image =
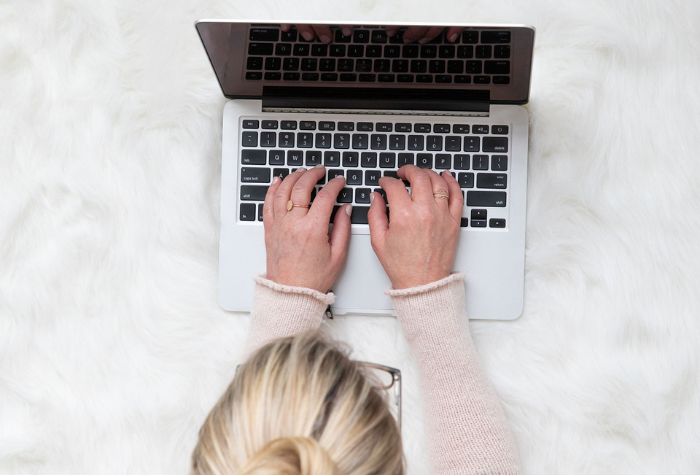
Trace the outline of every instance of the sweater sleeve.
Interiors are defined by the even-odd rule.
[[[282,285],[267,279],[262,275],[255,277],[255,290],[250,331],[245,352],[246,357],[266,344],[280,338],[293,335],[307,330],[318,329],[321,324],[325,310],[334,300],[334,294],[330,293],[326,294],[307,288]]]
[[[464,274],[454,274],[439,281],[413,288],[386,291],[391,297],[404,333],[418,362],[426,409],[428,437],[435,473],[441,475],[490,474],[518,474],[520,465],[517,450],[503,411],[496,395],[479,363],[477,353],[470,336],[459,324],[459,318],[466,318]]]

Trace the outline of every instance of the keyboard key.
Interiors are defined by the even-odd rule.
[[[494,48],[494,58],[510,58],[510,45],[496,45]]]
[[[474,155],[473,158],[472,168],[475,170],[488,170],[489,161],[488,160],[488,156],[486,155]]]
[[[282,179],[289,175],[289,169],[287,168],[274,168],[273,171],[273,176],[279,177]]]
[[[483,142],[483,152],[501,152],[503,153],[508,152],[508,137],[484,137]]]
[[[275,147],[276,145],[276,133],[274,132],[262,132],[260,135],[260,146],[263,147]]]
[[[343,167],[358,167],[359,165],[358,160],[359,162],[358,153],[359,152],[343,152]]]
[[[457,57],[459,58],[468,59],[473,58],[474,54],[474,47],[471,45],[462,45],[457,48]]]
[[[274,48],[272,43],[249,43],[248,54],[251,56],[264,56],[273,54],[273,48]]]
[[[266,151],[262,150],[244,149],[241,154],[241,164],[260,165],[266,165]]]
[[[374,130],[373,127],[373,123],[369,122],[358,122],[357,125],[357,131],[368,131],[370,132]]]
[[[484,70],[485,74],[495,74],[506,75],[510,73],[510,61],[484,61]]]
[[[505,228],[506,223],[505,219],[497,218],[493,218],[489,220],[489,227],[494,228]]]
[[[334,131],[335,129],[335,122],[329,121],[323,121],[319,122],[319,130],[324,131]]]
[[[481,74],[482,70],[482,62],[480,61],[466,61],[465,64],[465,72],[468,74]]]
[[[344,57],[346,54],[346,46],[342,44],[331,44],[330,47],[329,51],[329,55],[335,57]]]
[[[386,32],[382,27],[381,29],[377,29],[372,31],[371,34],[371,42],[374,43],[386,43],[387,41],[387,37]]]
[[[452,129],[452,133],[459,134],[465,134],[469,133],[469,125],[463,124],[454,124]]]
[[[381,172],[380,171],[375,169],[376,170],[366,170],[365,173],[365,185],[372,186],[376,186],[378,185],[378,181],[381,176]]]
[[[416,123],[414,127],[414,131],[417,132],[426,133],[430,133],[431,131],[431,126],[430,124],[420,123]]]
[[[474,188],[474,173],[470,172],[462,172],[458,173],[457,180],[461,188]]]
[[[334,136],[334,148],[339,149],[348,149],[350,145],[350,134],[344,133],[335,133]]]
[[[303,58],[301,62],[301,70],[304,71],[316,71],[318,68],[318,60],[315,58]]]
[[[322,58],[319,62],[319,71],[335,71],[336,67],[336,60],[333,58]]]
[[[437,46],[429,44],[421,46],[421,50],[420,53],[420,57],[425,58],[435,58],[437,55]]]
[[[297,128],[297,121],[281,121],[281,129],[286,130],[296,130]]]
[[[276,120],[263,120],[262,123],[262,128],[265,129],[277,129],[278,127],[278,121]]]
[[[337,81],[338,79],[338,74],[336,73],[322,73],[321,76],[321,80],[324,81]]]
[[[416,82],[425,83],[432,83],[433,81],[433,76],[431,75],[422,75],[418,74],[420,75],[416,75]]]
[[[471,226],[474,227],[486,227],[486,220],[478,220],[472,219],[471,222]]]
[[[352,211],[351,220],[351,224],[368,224],[368,216],[369,207],[363,206],[354,206]]]
[[[419,54],[419,49],[418,45],[404,45],[402,49],[402,57],[407,58],[417,58]]]
[[[461,143],[462,141],[460,137],[456,136],[449,136],[445,138],[445,150],[448,151],[457,151],[457,152],[461,151]]]
[[[264,201],[269,186],[253,185],[241,185],[240,196],[241,201]]]
[[[347,43],[351,42],[352,38],[352,35],[345,36],[340,28],[335,33],[335,42],[338,43]]]
[[[379,132],[391,132],[393,127],[391,123],[377,123],[376,126],[376,131]]]
[[[472,209],[471,212],[471,219],[474,220],[483,220],[487,219],[487,210],[485,209]]]
[[[316,122],[314,121],[301,121],[300,124],[300,129],[303,130],[315,130],[316,128]]]
[[[353,34],[353,42],[356,43],[367,43],[369,42],[370,34],[368,30],[360,29],[362,30],[355,30]]]
[[[468,136],[464,138],[464,144],[463,151],[468,152],[476,152],[480,151],[480,137]]]
[[[278,56],[287,56],[291,55],[292,51],[292,44],[288,43],[278,43],[275,48],[275,55]],[[298,58],[297,61],[298,63]]]
[[[263,61],[264,61],[262,57],[248,57],[247,62],[247,69],[250,70],[262,70],[263,68]]]
[[[352,134],[352,149],[367,149],[369,145],[369,138],[368,134]]]
[[[509,127],[504,125],[493,125],[491,128],[491,132],[492,134],[503,135],[507,135],[509,131]]]
[[[320,76],[319,75],[318,73],[303,73],[302,76],[302,80],[307,81],[318,81]]]
[[[490,77],[488,76],[474,76],[473,81],[474,79],[474,84],[490,84]]]
[[[448,133],[450,132],[450,128],[449,124],[434,124],[433,128],[433,132],[436,133]]]
[[[263,217],[264,203],[259,203],[257,209],[257,220],[261,222],[263,221]]]
[[[331,146],[331,134],[329,133],[316,133],[315,136],[315,147],[318,148],[330,148]]]
[[[250,41],[278,41],[279,37],[279,29],[275,28],[251,28],[249,37]]]
[[[472,44],[478,43],[478,37],[479,39],[478,31],[470,30],[465,30],[462,34],[462,41],[463,43]]]
[[[293,55],[296,56],[306,56],[309,54],[310,48],[308,44],[304,44],[298,43],[300,44],[295,44],[293,50]]]
[[[453,58],[455,55],[455,46],[451,45],[443,45],[439,46],[439,57],[442,58]]]
[[[341,72],[352,72],[354,69],[354,59],[343,58],[338,60],[337,70]]]
[[[467,191],[467,206],[492,207],[506,207],[506,192],[480,191]]]
[[[372,60],[368,59],[358,59],[355,64],[355,69],[358,73],[371,72],[372,70]]]
[[[281,79],[281,73],[277,72],[266,72],[264,75],[265,80],[276,81]]]
[[[395,124],[395,131],[398,132],[411,132],[412,130],[412,124],[408,123],[399,123]]]
[[[396,58],[400,57],[401,52],[401,48],[400,45],[394,44],[389,44],[384,47],[384,57],[389,58]]]
[[[261,80],[263,77],[262,73],[260,72],[247,72],[245,78],[247,80]]]
[[[242,137],[241,144],[244,147],[257,147],[258,143],[258,132],[253,132],[247,131],[242,133]]]
[[[427,61],[425,60],[412,60],[411,63],[411,67],[410,71],[413,73],[426,73],[427,71]]]
[[[307,168],[317,166],[315,165],[321,164],[321,158],[322,156],[320,151],[307,151],[306,154],[306,166]]]
[[[289,150],[287,157],[287,165],[299,167],[303,165],[303,152],[299,150]]]
[[[428,136],[426,143],[426,150],[431,151],[442,151],[443,143],[443,136]]]
[[[477,176],[477,188],[502,189],[507,188],[507,175],[499,173],[479,173]]]
[[[272,165],[284,165],[285,163],[285,152],[281,150],[271,150],[269,153],[269,164]]]
[[[363,152],[361,155],[361,166],[364,168],[377,168],[377,152]]]
[[[488,134],[489,132],[489,126],[487,125],[474,125],[472,128],[472,133],[477,134]]]
[[[510,31],[481,31],[481,43],[510,43],[511,39],[511,35]]]
[[[369,204],[370,202],[371,189],[367,188],[357,188],[355,191],[355,203]]]
[[[390,170],[385,170],[383,174],[384,177],[389,177],[399,179],[397,172],[398,171]]]
[[[266,168],[258,167],[241,167],[241,182],[260,183],[270,183],[271,178],[270,175],[270,169]]]
[[[362,171],[360,170],[347,170],[347,172],[346,181],[347,185],[362,185]]]
[[[379,158],[379,166],[382,168],[395,168],[395,153],[391,152],[383,152],[385,153],[380,153]]]
[[[360,57],[360,58],[364,56],[364,46],[362,45],[349,45],[348,48],[348,56],[351,57]]]
[[[339,122],[338,125],[338,130],[341,131],[353,131],[354,129],[354,123],[352,122]]]
[[[337,202],[340,203],[352,203],[353,199],[353,189],[351,188],[343,188],[338,195]]]
[[[309,148],[313,147],[313,133],[308,132],[310,133],[298,133],[297,136],[297,146],[300,148]]]
[[[467,84],[471,83],[471,76],[459,75],[458,75],[454,77],[455,83]]]
[[[508,163],[507,156],[503,155],[493,155],[491,158],[491,170],[496,171],[507,171],[508,167]]]
[[[463,227],[468,227],[468,218],[461,218],[460,226]]]
[[[313,44],[311,50],[311,55],[314,56],[326,56],[328,51],[327,45],[323,44]]]
[[[392,150],[404,150],[405,148],[405,141],[406,137],[403,135],[391,135],[389,138],[389,149]]]
[[[391,74],[380,74],[377,76],[379,82],[394,82],[395,80],[395,75]]]
[[[256,215],[255,217],[256,207],[255,203],[242,203],[240,207],[240,221],[255,221]]]
[[[435,168],[438,169],[450,169],[451,167],[451,155],[449,154],[436,154],[435,157]]]
[[[299,64],[300,62],[299,58],[284,58],[282,68],[285,71],[295,71],[299,69]]]
[[[450,60],[447,64],[447,72],[451,74],[462,74],[464,71],[464,62],[459,60]]]
[[[417,151],[422,151],[424,148],[424,136],[420,135],[409,135],[408,140],[408,150]],[[415,124],[418,125],[420,124]]]
[[[279,135],[279,146],[282,147],[286,148],[290,148],[294,147],[294,142],[295,136],[294,132],[280,132]]]
[[[412,153],[399,153],[398,156],[398,168],[400,168],[406,165],[411,164],[411,165],[415,164],[414,161],[414,154]]]
[[[376,75],[374,74],[370,74],[364,73],[366,74],[360,74],[359,77],[359,81],[364,82],[374,82],[376,79]]]
[[[448,75],[436,75],[435,78],[436,83],[451,83],[452,81],[452,76]]]
[[[259,121],[257,120],[243,120],[242,123],[242,128],[247,129],[257,129],[259,126]]]
[[[454,159],[454,168],[458,170],[468,170],[470,166],[470,156],[466,154],[455,154]]]
[[[328,172],[328,181],[329,181],[339,176],[345,177],[344,176],[344,170],[342,169],[329,169]]]
[[[417,166],[420,168],[431,169],[433,165],[433,156],[432,154],[424,153],[418,153],[417,156]]]
[[[371,150],[386,150],[387,146],[387,136],[382,134],[371,134]]]
[[[324,166],[329,167],[340,167],[340,152],[334,151],[325,151],[324,154]]]
[[[382,59],[378,59],[374,60],[374,72],[381,73],[385,73],[390,71],[390,64],[391,66],[390,60]]]
[[[283,79],[286,81],[298,81],[300,78],[300,74],[295,72],[296,73],[285,72],[283,75]]]
[[[368,45],[366,48],[366,56],[369,57],[374,57],[372,58],[381,57],[382,55],[382,50],[383,52],[382,46],[378,45]]]
[[[265,59],[265,69],[269,71],[277,71],[281,69],[281,58],[275,57],[269,57]]]

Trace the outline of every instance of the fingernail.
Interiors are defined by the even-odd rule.
[[[296,170],[299,172],[305,172],[306,170],[306,168],[305,167],[301,167]]]
[[[310,32],[306,31],[302,33],[302,36],[308,41],[312,41],[314,38],[314,34],[313,34]]]
[[[449,170],[445,170],[444,172],[443,170],[443,174],[446,174],[452,177],[452,175],[450,171]]]
[[[280,181],[280,177],[279,176],[275,176],[272,182],[272,186],[273,185]]]
[[[346,212],[349,217],[351,216],[353,207],[351,206],[353,205],[348,205],[346,208]]]
[[[342,29],[342,32],[344,36],[350,36],[352,32],[351,31],[348,27]]]
[[[458,33],[455,33],[451,35],[448,40],[450,42],[455,42],[458,36]]]
[[[315,168],[321,168],[324,166],[321,164],[319,164],[314,167]]]
[[[325,35],[321,36],[320,35],[320,39],[322,43],[327,44],[331,42],[331,38],[329,36]]]
[[[370,195],[370,203],[371,205],[373,201],[375,196],[375,192],[372,192]]]
[[[422,45],[427,43],[432,40],[427,38],[422,38],[417,42]]]

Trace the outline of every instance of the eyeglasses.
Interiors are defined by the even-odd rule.
[[[357,363],[366,368],[374,388],[380,391],[386,391],[387,397],[386,401],[390,411],[397,422],[399,433],[401,433],[402,405],[402,387],[401,370],[383,365],[367,362],[359,362]],[[235,372],[237,375],[241,365],[237,365]]]

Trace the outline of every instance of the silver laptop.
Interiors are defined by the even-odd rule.
[[[367,217],[370,192],[382,192],[377,180],[382,176],[393,176],[406,163],[439,171],[450,170],[460,183],[464,197],[461,234],[453,270],[466,273],[467,308],[470,319],[517,319],[523,309],[528,130],[528,112],[521,106],[528,102],[535,28],[527,26],[503,25],[441,24],[420,42],[408,42],[408,38],[421,24],[395,26],[334,22],[330,27],[330,43],[305,37],[297,27],[258,21],[204,21],[195,24],[225,97],[231,100],[224,107],[223,124],[219,298],[220,307],[232,311],[251,311],[253,300],[253,275],[266,271],[262,210],[265,194],[274,176],[286,176],[297,168],[325,164],[328,176],[317,185],[317,190],[329,179],[342,174],[347,183],[336,204],[353,203],[352,235],[346,264],[332,290],[336,295],[333,314],[393,314],[391,300],[382,292],[391,285],[371,247]]]

